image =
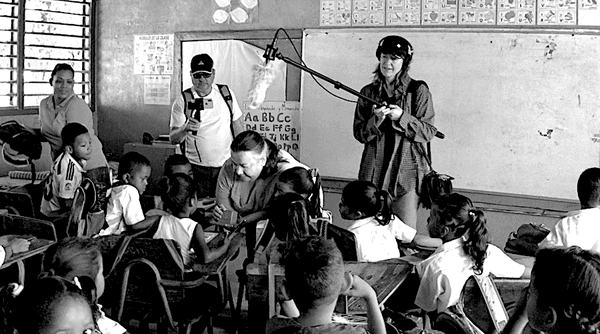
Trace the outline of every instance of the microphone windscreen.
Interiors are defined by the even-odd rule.
[[[251,84],[250,88],[248,92],[248,99],[250,103],[248,107],[251,109],[257,109],[264,102],[267,90],[272,83],[275,78],[276,74],[276,70],[274,66],[274,62],[272,61],[265,64],[258,64],[253,66],[253,72]]]

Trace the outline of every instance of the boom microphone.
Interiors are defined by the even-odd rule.
[[[262,64],[258,64],[253,66],[253,73],[250,88],[248,92],[248,99],[250,102],[249,109],[257,109],[264,102],[266,95],[267,90],[272,83],[276,75],[275,62],[269,62],[266,60],[264,65]]]

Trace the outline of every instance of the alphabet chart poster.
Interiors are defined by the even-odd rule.
[[[294,101],[266,101],[257,109],[248,109],[249,102],[243,102],[244,118],[244,122],[247,130],[253,130],[259,133],[264,137],[274,142],[279,148],[287,151],[296,158],[299,158],[300,150],[300,132],[301,128],[300,115],[300,102]]]
[[[450,24],[457,25],[457,0],[423,0],[422,7],[423,8],[422,23],[423,25],[430,24]]]
[[[353,0],[352,26],[381,26],[385,25],[385,0]]]
[[[320,10],[320,26],[351,26],[352,4],[352,0],[322,0]]]
[[[387,9],[386,24],[391,26],[398,25],[419,25],[421,21],[421,0],[387,0]]]
[[[498,25],[536,25],[536,0],[499,0],[498,5]]]

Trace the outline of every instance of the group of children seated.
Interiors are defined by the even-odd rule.
[[[516,262],[490,242],[486,217],[466,196],[456,193],[442,195],[433,202],[427,222],[428,235],[420,235],[391,212],[389,194],[367,181],[352,181],[343,189],[339,210],[346,228],[355,235],[357,261],[372,262],[401,258],[398,241],[435,249],[432,255],[415,266],[419,281],[415,299],[409,301],[427,313],[435,324],[436,315],[459,303],[464,284],[472,274],[512,278],[531,278],[531,284],[515,308],[514,313],[505,329],[505,333],[521,333],[528,322],[533,329],[549,333],[600,333],[600,235],[600,168],[590,168],[581,174],[577,187],[582,209],[561,220],[543,242],[532,268]],[[267,325],[267,333],[363,333],[365,329],[332,322],[332,314],[339,294],[364,298],[367,306],[368,333],[386,333],[386,326],[374,290],[360,277],[346,273],[342,254],[334,242],[321,236],[315,221],[321,219],[331,220],[331,215],[322,211],[320,181],[305,167],[295,167],[279,173],[262,238],[258,240],[254,262],[280,263],[285,269],[284,299],[280,300],[284,317],[271,319]],[[203,225],[197,222],[210,217],[210,213],[198,215],[196,211],[200,204],[190,164],[183,155],[169,156],[160,186],[161,197],[156,209],[144,213],[140,199],[145,190],[151,170],[149,161],[137,152],[124,154],[119,164],[117,181],[112,187],[106,211],[106,223],[99,236],[149,230],[154,238],[173,239],[179,243],[184,264],[189,267],[195,262],[208,263],[225,253],[229,246],[229,236],[220,247],[210,249],[205,242]],[[22,287],[13,284],[4,289],[2,305],[12,305],[3,316],[10,318],[0,325],[18,329],[20,333],[41,333],[41,326],[64,325],[65,310],[73,306],[80,314],[77,333],[92,333],[98,329],[103,333],[124,333],[124,328],[105,317],[96,301],[104,289],[101,253],[92,239],[72,238],[60,241],[53,255],[48,275],[21,293]],[[75,123],[66,125],[62,133],[65,150],[53,166],[51,180],[46,186],[42,208],[45,215],[68,210],[70,195],[80,179],[85,161],[89,156],[89,135]],[[404,298],[400,288],[393,299]]]

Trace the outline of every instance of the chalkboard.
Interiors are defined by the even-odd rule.
[[[447,136],[444,140],[434,139],[432,143],[434,169],[455,176],[455,187],[477,190],[576,199],[576,184],[579,174],[588,167],[598,166],[600,159],[600,41],[597,31],[490,30],[486,31],[429,29],[345,29],[327,30],[315,29],[304,32],[304,60],[309,67],[357,90],[369,83],[377,63],[375,52],[378,41],[386,35],[397,34],[407,38],[416,50],[410,72],[412,78],[426,80],[432,93],[436,113],[435,126]],[[309,165],[319,167],[322,175],[350,178],[357,178],[362,146],[353,138],[352,127],[355,104],[341,101],[326,92],[305,72],[302,78],[301,108],[302,112],[301,141],[301,159]],[[334,92],[356,102],[356,98],[325,83]]]

